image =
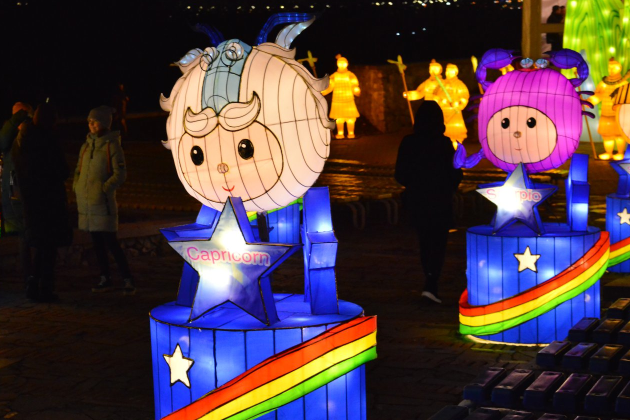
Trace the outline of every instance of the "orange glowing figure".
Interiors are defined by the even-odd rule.
[[[327,89],[321,92],[324,96],[333,91],[331,110],[329,115],[331,119],[336,119],[337,131],[336,138],[340,139],[344,138],[344,122],[346,125],[349,139],[355,138],[354,130],[356,118],[360,116],[355,104],[354,96],[360,96],[360,91],[358,79],[352,72],[348,71],[348,60],[340,55],[336,55],[338,70],[330,76],[330,83]]]
[[[435,97],[440,89],[440,84],[442,81],[442,66],[433,59],[429,65],[429,69],[430,77],[421,83],[416,90],[407,91],[403,93],[403,97],[408,97],[410,101],[423,99],[428,100],[435,100]]]
[[[446,130],[444,134],[452,140],[454,148],[457,148],[458,143],[462,143],[467,136],[467,131],[463,117],[462,110],[467,106],[470,95],[466,85],[457,77],[458,73],[458,67],[453,64],[447,64],[445,74],[446,78],[443,83],[439,85],[435,98],[443,111]]]
[[[596,87],[594,95],[587,100],[594,105],[601,104],[600,113],[600,119],[598,129],[598,133],[602,136],[605,153],[599,155],[599,159],[608,160],[612,159],[619,160],[623,159],[627,144],[624,139],[624,135],[621,128],[616,120],[615,113],[613,109],[613,92],[618,89],[628,84],[626,77],[622,77],[621,72],[621,64],[612,57],[608,63],[608,73]],[[612,154],[616,145],[617,153]]]

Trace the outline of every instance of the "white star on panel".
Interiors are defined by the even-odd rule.
[[[165,354],[163,355],[166,362],[170,366],[171,381],[171,385],[175,384],[178,381],[180,381],[190,389],[190,382],[188,376],[188,372],[194,362],[193,359],[187,358],[183,356],[180,346],[177,344],[173,354],[171,355]]]
[[[627,208],[624,208],[622,212],[616,214],[620,217],[620,224],[626,224],[630,225],[630,215],[627,210]]]
[[[518,271],[521,272],[527,269],[537,272],[536,262],[540,258],[541,254],[532,254],[529,246],[528,246],[523,254],[513,254],[518,259],[519,263]]]

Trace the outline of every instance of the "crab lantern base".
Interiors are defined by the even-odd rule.
[[[615,194],[607,195],[606,206],[606,230],[610,233],[611,253],[611,259],[607,270],[616,273],[630,273],[630,242],[630,219],[627,215],[630,211],[630,197],[623,197]]]
[[[304,301],[304,295],[288,294],[274,294],[278,315],[281,320],[271,326],[267,326],[231,303],[226,303],[212,310],[196,320],[189,322],[190,308],[173,302],[154,308],[150,314],[155,406],[156,419],[161,419],[200,399],[213,390],[220,387],[269,358],[297,345],[306,342],[330,329],[347,323],[363,315],[363,309],[356,304],[339,300],[339,314],[312,315],[309,303]],[[263,415],[259,419],[366,419],[365,366],[361,365],[304,396]],[[178,352],[192,366],[181,378],[189,381],[189,387],[181,380],[173,382],[172,368],[165,358]]]
[[[606,268],[608,253],[608,236],[595,227],[588,227],[586,231],[571,231],[566,224],[544,223],[545,235],[538,236],[522,225],[515,224],[495,235],[492,226],[476,226],[467,230],[467,290],[460,301],[460,333],[491,341],[524,344],[541,344],[565,339],[570,328],[584,317],[600,317],[600,290],[599,279]]]

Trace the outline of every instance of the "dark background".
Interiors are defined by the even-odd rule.
[[[2,61],[0,91],[0,117],[9,117],[11,105],[18,100],[35,104],[48,98],[57,106],[61,117],[84,116],[95,106],[108,102],[112,89],[119,83],[123,83],[130,98],[129,113],[159,111],[158,99],[160,93],[168,95],[180,72],[170,65],[192,48],[204,48],[210,45],[205,35],[195,32],[191,27],[196,23],[212,24],[228,38],[239,38],[252,46],[268,17],[274,13],[291,11],[320,13],[320,17],[293,42],[298,58],[304,58],[309,49],[318,60],[317,67],[319,76],[336,71],[335,54],[341,54],[349,59],[350,65],[385,65],[387,60],[401,55],[406,63],[442,59],[468,58],[472,55],[479,57],[489,48],[519,49],[521,33],[521,4],[514,0],[470,0],[421,2],[395,0],[383,2],[363,0],[291,0],[210,0],[104,1],[36,0],[0,0],[0,33]],[[276,29],[268,39],[275,40]]]

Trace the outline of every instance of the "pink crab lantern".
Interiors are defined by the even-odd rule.
[[[557,168],[569,159],[578,147],[582,128],[582,102],[576,90],[588,75],[588,67],[580,55],[574,51],[568,50],[547,53],[555,66],[563,69],[578,67],[578,78],[569,80],[557,71],[547,68],[548,61],[541,59],[534,62],[530,59],[521,60],[521,68],[501,76],[494,83],[486,81],[486,68],[499,69],[510,64],[516,58],[508,51],[494,48],[485,54],[475,75],[485,91],[479,110],[479,138],[485,157],[494,165],[510,173],[522,162],[527,173],[535,173]]]

